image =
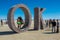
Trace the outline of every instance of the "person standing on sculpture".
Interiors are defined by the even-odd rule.
[[[52,24],[52,32],[54,32],[55,34],[56,30],[56,24],[55,19],[53,19]]]
[[[23,23],[23,19],[20,17],[19,16],[17,20],[18,28],[21,28],[21,26]]]

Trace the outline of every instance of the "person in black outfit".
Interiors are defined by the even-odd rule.
[[[57,18],[57,29],[56,33],[59,33],[59,23]]]
[[[1,27],[3,24],[3,20],[1,18]]]
[[[56,28],[56,24],[55,19],[53,19],[52,24],[52,32],[56,33],[54,32],[56,32],[55,26]]]

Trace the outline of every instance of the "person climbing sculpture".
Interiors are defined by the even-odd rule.
[[[18,27],[19,28],[21,28],[22,23],[23,25],[23,21],[22,17],[18,17],[17,21]]]

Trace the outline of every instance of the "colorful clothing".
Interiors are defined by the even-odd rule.
[[[17,22],[17,24],[22,24],[22,22]]]

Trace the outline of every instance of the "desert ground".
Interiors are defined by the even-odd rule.
[[[47,28],[46,28],[43,30],[31,31],[33,30],[29,31],[28,31],[20,33],[15,33],[9,28],[7,24],[4,24],[2,27],[0,24],[0,40],[60,40],[60,33],[52,33],[51,29]],[[33,23],[34,24],[32,20],[32,24],[31,27],[28,29],[33,29],[34,27]]]

